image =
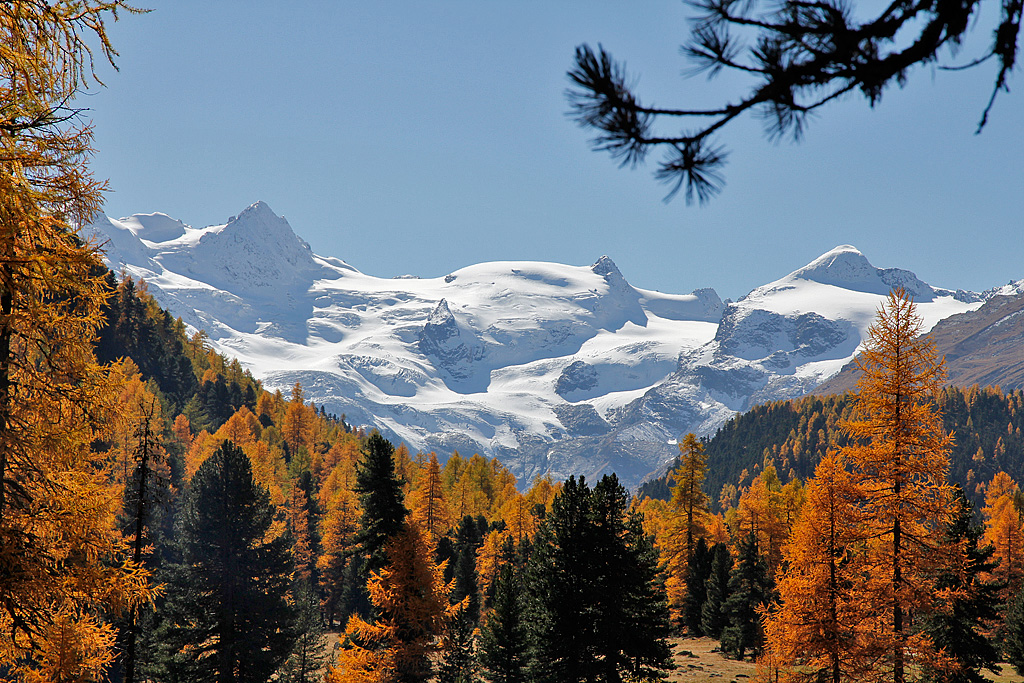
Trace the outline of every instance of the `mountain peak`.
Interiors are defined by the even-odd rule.
[[[935,290],[910,271],[895,268],[881,269],[874,267],[862,253],[852,245],[839,245],[817,258],[807,265],[791,273],[785,280],[799,279],[856,291],[885,295],[895,287],[902,287],[918,301],[930,301],[935,295]]]
[[[814,281],[824,284],[830,284],[842,286],[852,283],[860,282],[864,277],[872,277],[876,275],[876,269],[860,251],[851,245],[840,245],[820,256],[807,265],[791,273],[790,277]]]
[[[194,249],[191,273],[198,276],[202,273],[209,282],[229,290],[259,288],[269,292],[275,287],[305,280],[306,273],[318,270],[309,245],[295,234],[286,219],[275,214],[265,202],[257,201],[221,227],[207,228]]]
[[[618,276],[619,279],[623,279],[621,273],[611,258],[607,255],[603,255],[594,263],[591,269],[594,273],[605,277],[614,276]]]

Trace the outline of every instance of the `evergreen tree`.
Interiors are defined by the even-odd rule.
[[[696,544],[692,558],[687,567],[685,578],[686,592],[683,608],[683,620],[689,635],[694,636],[704,635],[701,625],[702,617],[702,610],[707,597],[707,582],[711,575],[712,563],[714,555],[704,538],[700,538]]]
[[[1002,653],[1005,660],[1011,664],[1018,675],[1024,676],[1024,589],[1021,589],[1011,597],[1006,609],[1002,631]]]
[[[375,430],[366,440],[362,448],[363,458],[357,467],[355,492],[359,495],[361,514],[356,540],[367,560],[364,570],[368,573],[381,570],[387,560],[384,549],[387,542],[402,530],[408,512],[404,505],[403,482],[396,477],[393,458],[394,447]]]
[[[643,533],[638,516],[628,512],[626,493],[614,475],[605,476],[592,492],[582,479],[570,478],[553,501],[552,510],[539,528],[529,563],[529,591],[534,597],[530,618],[536,629],[533,674],[540,681],[619,681],[625,673],[636,678],[659,677],[672,666],[666,639],[669,629],[667,599],[654,545]]]
[[[730,594],[729,587],[729,579],[732,571],[733,559],[727,546],[723,542],[714,546],[711,551],[711,561],[709,575],[706,581],[706,597],[701,609],[701,630],[704,635],[717,639],[721,638],[722,631],[727,622],[727,616],[725,610],[725,605]]]
[[[436,679],[437,683],[477,683],[476,673],[478,666],[473,633],[474,628],[472,619],[464,606],[453,617],[447,627],[442,643],[440,663]]]
[[[296,639],[291,654],[279,672],[278,680],[284,683],[320,683],[323,679],[323,671],[327,663],[327,639],[320,613],[318,597],[310,584],[299,581],[293,588],[293,594],[297,617],[295,625]]]
[[[527,683],[530,646],[530,633],[525,612],[527,597],[524,592],[522,568],[511,562],[507,562],[502,566],[496,585],[494,603],[480,634],[479,656],[484,678],[493,683]]]
[[[740,543],[737,560],[729,579],[729,596],[723,606],[728,622],[722,631],[721,645],[722,650],[742,659],[748,649],[756,655],[761,652],[764,642],[764,633],[759,610],[768,606],[772,598],[773,584],[766,561],[759,551],[757,539],[753,533]]]
[[[294,611],[287,599],[292,566],[290,552],[283,537],[267,540],[275,512],[266,489],[253,482],[250,461],[243,451],[227,441],[199,467],[192,479],[178,530],[181,561],[171,572],[162,636],[166,653],[163,678],[183,682],[264,683],[288,657],[294,642]]]
[[[961,490],[957,487],[954,502],[954,517],[948,525],[944,541],[948,545],[958,545],[964,548],[965,564],[947,568],[939,576],[935,587],[945,599],[938,600],[937,610],[925,619],[923,629],[937,648],[954,661],[955,667],[950,671],[925,669],[929,679],[946,683],[982,683],[987,680],[979,671],[983,668],[998,672],[999,653],[986,634],[999,616],[1001,583],[985,581],[983,577],[991,574],[997,563],[993,561],[994,547],[990,545],[979,547],[984,529],[973,522],[973,509]]]

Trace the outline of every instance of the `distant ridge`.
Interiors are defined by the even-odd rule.
[[[979,309],[953,315],[938,322],[925,336],[936,344],[939,355],[945,357],[946,383],[957,386],[999,386],[1005,391],[1024,388],[1024,294],[993,295]],[[817,396],[853,391],[860,373],[852,360],[836,375],[814,389],[812,393]]]

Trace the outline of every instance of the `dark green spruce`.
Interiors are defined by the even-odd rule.
[[[276,513],[266,489],[253,481],[249,457],[228,440],[196,470],[179,519],[178,536],[180,560],[168,573],[167,600],[163,607],[161,631],[158,636],[164,655],[154,678],[170,683],[266,683],[292,652],[295,639],[295,612],[288,599],[292,565],[290,552],[283,538],[265,540]]]
[[[749,651],[756,656],[762,651],[764,643],[764,633],[759,610],[768,606],[773,598],[774,582],[769,573],[767,563],[759,551],[756,536],[751,534],[740,543],[737,560],[729,579],[729,595],[724,604],[724,611],[728,621],[722,631],[721,642],[722,650],[740,659]]]

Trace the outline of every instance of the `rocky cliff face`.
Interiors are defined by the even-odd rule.
[[[1024,280],[1019,287],[1012,283],[1002,290],[1008,294],[992,294],[980,308],[951,316],[938,322],[925,337],[935,343],[939,355],[945,358],[946,383],[959,386],[998,386],[1005,390],[1024,388],[1024,292]],[[852,361],[837,374],[813,390],[817,394],[841,393],[855,388],[859,373]]]

